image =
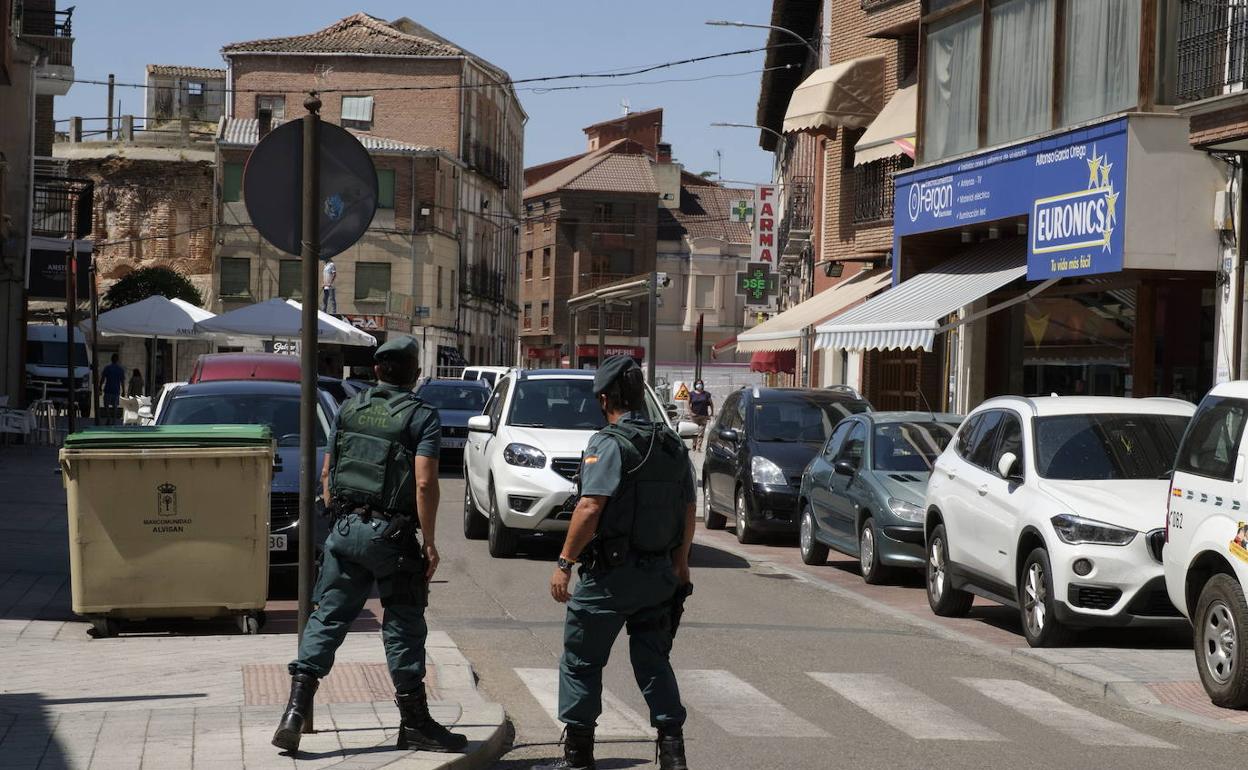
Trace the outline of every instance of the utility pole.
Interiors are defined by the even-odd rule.
[[[647,380],[653,389],[655,383],[656,347],[657,336],[656,331],[657,307],[657,293],[658,271],[652,271],[649,282],[648,316],[648,347],[646,359],[647,363]]]
[[[92,328],[91,333],[91,359],[90,363],[92,392],[91,398],[92,408],[96,423],[98,426],[100,413],[100,402],[99,397],[100,389],[98,364],[99,360],[98,343],[99,339],[98,324],[98,291],[96,261],[93,253],[89,270],[90,280],[90,311]]]
[[[319,142],[321,101],[314,90],[303,103],[308,113],[303,117],[301,229],[302,288],[301,371],[299,547],[298,602],[298,632],[301,638],[311,612],[312,581],[315,558],[313,528],[315,512],[316,486],[319,476],[316,466],[317,376],[317,349],[318,305],[316,298],[320,250],[319,205]],[[304,733],[313,733],[313,715],[310,709],[302,729]]]
[[[75,243],[72,236],[68,242],[66,257],[66,317],[67,325],[66,334],[67,374],[66,393],[67,435],[76,431],[76,369],[74,352],[75,342],[76,309],[75,260]]]
[[[106,139],[111,140],[113,136],[114,100],[115,80],[114,74],[109,73],[107,83],[107,95],[108,99],[107,112]]]

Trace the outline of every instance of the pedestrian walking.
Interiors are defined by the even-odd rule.
[[[706,426],[714,415],[714,406],[711,394],[706,390],[702,380],[695,380],[694,389],[689,398],[689,407],[694,421],[699,427],[699,431],[693,442],[693,451],[700,451],[703,444]]]
[[[136,368],[132,372],[129,382],[127,395],[134,398],[144,395],[144,381],[140,370]]]
[[[302,729],[320,680],[329,674],[337,651],[376,583],[383,608],[382,635],[401,719],[397,747],[424,751],[455,752],[465,748],[467,737],[452,733],[430,716],[425,688],[427,626],[424,618],[429,582],[440,563],[434,535],[439,496],[438,467],[441,428],[437,412],[410,391],[419,376],[419,348],[414,338],[403,336],[386,342],[376,350],[374,370],[380,384],[350,399],[339,413],[322,473],[323,494],[335,518],[325,545],[320,576],[315,594],[319,600],[300,637],[298,655],[288,666],[292,679],[289,701],[271,743],[287,751],[298,750]]]
[[[330,259],[325,264],[322,270],[322,311],[328,313],[336,315],[338,311],[337,307],[335,281],[336,283],[337,272],[335,263]]]
[[[119,354],[112,354],[108,365],[102,370],[101,375],[105,424],[112,425],[115,421],[126,376],[126,370],[119,363]]]
[[[617,635],[626,627],[633,672],[649,708],[652,725],[658,729],[657,752],[661,770],[687,770],[682,729],[686,716],[669,658],[684,599],[691,590],[689,556],[695,521],[694,473],[683,441],[665,424],[648,420],[642,373],[631,357],[607,358],[594,376],[593,389],[609,425],[591,437],[580,467],[580,496],[550,584],[551,597],[567,606],[559,682],[559,718],[566,726],[562,760],[552,767],[564,769],[596,768],[593,755],[595,724],[602,711],[602,673]],[[572,567],[581,563],[576,589],[569,594]]]

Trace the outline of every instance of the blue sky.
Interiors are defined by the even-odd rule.
[[[78,78],[104,80],[111,71],[119,82],[142,82],[146,63],[224,66],[218,49],[229,42],[310,32],[360,10],[386,19],[408,16],[508,71],[513,78],[617,69],[765,45],[765,30],[704,26],[709,17],[765,23],[771,4],[757,0],[648,0],[610,4],[597,0],[467,0],[432,2],[368,0],[362,4],[332,0],[60,0],[61,7],[74,3],[75,69]],[[673,68],[629,79],[639,81],[749,73],[694,82],[634,85],[548,93],[520,92],[521,101],[529,116],[525,144],[525,166],[584,151],[583,126],[621,114],[621,99],[627,99],[634,111],[660,106],[665,108],[665,140],[672,143],[675,157],[693,172],[718,169],[715,151],[720,149],[725,180],[768,181],[771,157],[759,149],[755,130],[708,127],[711,121],[754,123],[763,55],[758,53]],[[56,102],[57,118],[105,115],[106,88],[79,83]],[[117,89],[124,113],[141,114],[143,98],[140,89]]]

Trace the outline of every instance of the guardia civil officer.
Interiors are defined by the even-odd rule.
[[[581,495],[550,585],[554,600],[567,603],[563,654],[560,662],[559,717],[566,725],[563,760],[555,768],[594,768],[594,728],[601,711],[602,671],[619,631],[628,631],[630,656],[636,679],[649,708],[652,725],[658,729],[658,759],[663,770],[686,770],[683,731],[686,714],[669,659],[673,636],[672,608],[680,586],[682,600],[690,580],[689,555],[695,522],[694,473],[684,444],[665,423],[652,423],[647,416],[641,370],[630,357],[608,357],[595,374],[593,389],[610,424],[591,438],[580,468]],[[582,561],[577,588],[569,595],[571,570]]]
[[[440,424],[437,412],[418,399],[411,390],[419,375],[417,342],[407,336],[386,342],[375,353],[375,370],[379,385],[350,399],[341,409],[322,473],[323,494],[335,518],[325,544],[322,568],[317,588],[318,604],[305,626],[296,659],[288,665],[292,680],[290,699],[271,743],[290,752],[298,749],[304,722],[320,679],[330,674],[335,653],[377,582],[383,610],[382,635],[401,719],[397,747],[428,751],[457,752],[466,745],[466,737],[452,733],[431,718],[424,689],[427,586],[440,561],[435,544],[435,520],[439,500],[438,467]],[[424,543],[417,540],[417,521]]]

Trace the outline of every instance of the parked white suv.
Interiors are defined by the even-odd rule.
[[[522,532],[563,532],[568,528],[574,501],[574,481],[590,437],[606,423],[592,388],[594,372],[587,370],[513,370],[498,381],[482,415],[470,419],[465,461],[464,535],[471,539],[487,538],[491,556],[506,557],[516,554]],[[650,419],[661,422],[669,419],[648,386],[646,396]],[[678,428],[684,439],[696,435],[697,425],[682,422]]]
[[[974,593],[1019,609],[1026,641],[1036,647],[1058,645],[1073,627],[1169,624],[1183,620],[1166,595],[1160,559],[1169,476],[1177,446],[1195,406],[1179,400],[1056,396],[1044,398],[1007,397],[990,399],[970,414],[934,465],[926,495],[927,594],[936,615],[959,616],[969,611]]]
[[[1248,613],[1244,588],[1248,583],[1248,485],[1245,481],[1248,448],[1243,442],[1248,412],[1248,382],[1239,381],[1218,385],[1203,399],[1181,443],[1171,486],[1163,558],[1166,584],[1172,603],[1193,622],[1195,655],[1201,680],[1214,705],[1231,708],[1248,707]]]

